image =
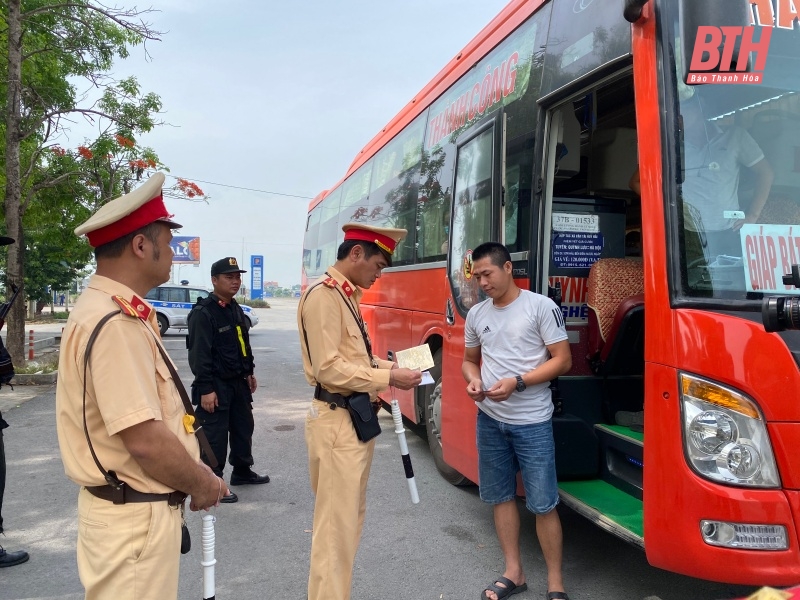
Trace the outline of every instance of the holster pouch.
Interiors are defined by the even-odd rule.
[[[358,438],[362,442],[367,442],[381,433],[381,429],[377,415],[370,400],[369,394],[365,393],[356,393],[347,398],[347,408],[352,420],[354,428]]]

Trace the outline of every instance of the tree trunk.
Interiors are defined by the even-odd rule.
[[[11,294],[10,283],[23,287],[24,240],[22,232],[20,162],[21,123],[21,75],[22,51],[21,0],[8,0],[8,78],[5,157],[6,167],[5,216],[7,233],[17,241],[8,247],[7,270],[6,274],[8,283],[7,298]],[[12,308],[6,320],[8,328],[6,342],[7,347],[14,363],[21,365],[25,363],[24,344],[25,312],[24,305],[24,289]]]

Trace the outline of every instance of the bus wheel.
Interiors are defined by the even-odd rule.
[[[434,356],[435,366],[429,370],[436,383],[433,387],[429,386],[424,386],[424,412],[428,444],[438,470],[445,480],[456,486],[468,485],[472,482],[450,466],[444,461],[441,440],[441,413],[442,391],[442,353],[439,349]]]
[[[157,319],[159,331],[160,335],[164,335],[169,328],[169,324],[167,318],[161,314],[157,314]]]

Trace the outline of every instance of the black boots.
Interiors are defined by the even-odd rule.
[[[24,551],[8,552],[0,546],[0,568],[14,566],[28,561],[29,557],[28,553]]]

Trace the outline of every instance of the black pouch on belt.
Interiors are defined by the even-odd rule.
[[[362,442],[367,442],[381,433],[381,428],[379,424],[378,417],[372,406],[368,393],[356,393],[347,398],[347,408],[351,417],[358,439]]]
[[[187,554],[191,549],[191,539],[189,529],[184,521],[181,528],[181,545],[180,550],[181,554]]]

